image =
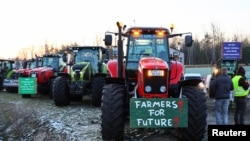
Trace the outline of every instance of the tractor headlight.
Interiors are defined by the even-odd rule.
[[[145,89],[146,92],[151,92],[152,90],[151,86],[146,86]]]
[[[149,77],[154,76],[164,76],[164,70],[148,70],[147,74]]]
[[[160,88],[160,92],[165,93],[166,91],[166,87],[165,86],[161,86]]]

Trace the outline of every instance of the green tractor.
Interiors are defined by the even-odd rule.
[[[98,107],[101,105],[102,89],[105,83],[105,79],[107,76],[107,68],[105,62],[109,55],[106,55],[107,51],[104,47],[98,46],[75,46],[70,48],[73,51],[74,61],[71,61],[71,54],[63,55],[68,61],[68,73],[59,73],[57,78],[55,78],[53,85],[53,96],[54,102],[56,106],[65,106],[69,105],[71,100],[76,101],[82,100],[84,95],[91,95],[92,105]]]
[[[215,78],[219,76],[221,72],[222,67],[223,68],[227,68],[228,70],[228,74],[232,79],[233,77],[236,73],[236,71],[238,68],[239,64],[239,60],[237,59],[224,59],[220,58],[220,60],[219,58],[215,66],[214,67],[212,74],[212,78]]]
[[[2,91],[4,89],[3,84],[3,80],[10,77],[11,72],[12,74],[14,63],[15,65],[15,61],[14,60],[6,59],[0,59],[0,91]]]

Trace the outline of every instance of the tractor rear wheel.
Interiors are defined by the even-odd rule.
[[[185,86],[183,87],[182,88],[182,98],[188,98],[188,127],[186,128],[177,129],[180,139],[184,141],[200,141],[204,138],[206,130],[207,122],[207,109],[205,93],[196,87],[194,86]]]
[[[93,106],[100,107],[101,105],[102,92],[104,84],[105,84],[105,77],[101,76],[96,76],[98,77],[94,77],[92,81],[91,91],[92,103]]]
[[[101,125],[102,131],[101,129],[103,141],[104,140],[123,140],[124,136],[125,121],[124,114],[124,96],[125,98],[124,94],[125,90],[124,85],[118,84],[106,84],[108,85],[104,85],[102,95],[102,102],[101,109],[102,113],[101,118],[102,122]]]
[[[56,106],[68,106],[70,104],[70,100],[69,89],[67,85],[67,79],[68,78],[64,77],[58,76],[60,77],[55,78],[52,91],[53,95],[53,99]]]

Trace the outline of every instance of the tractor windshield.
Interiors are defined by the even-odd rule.
[[[82,62],[90,62],[93,68],[96,69],[97,69],[98,57],[98,50],[90,48],[89,49],[85,49],[79,50],[76,52],[75,53],[75,63]]]
[[[165,60],[167,63],[169,60],[169,52],[167,40],[166,38],[160,38],[155,35],[149,34],[143,34],[139,37],[135,38],[131,36],[130,36],[127,53],[127,69],[137,70],[138,63],[140,59],[140,58],[148,56],[156,57]]]
[[[162,59],[166,61],[169,61],[169,57],[168,55],[166,38],[158,38],[154,35],[143,35],[138,38],[133,38],[132,36],[129,42],[127,57],[128,55],[128,61],[139,61],[141,57],[150,56],[157,57]]]
[[[50,56],[52,57],[43,57],[43,66],[48,66],[52,67],[55,71],[59,71],[59,57],[54,57]]]

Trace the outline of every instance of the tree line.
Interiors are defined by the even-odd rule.
[[[186,65],[190,65],[209,64],[216,63],[217,60],[221,58],[221,51],[223,44],[223,42],[241,42],[242,53],[242,57],[239,61],[240,63],[244,63],[248,64],[249,61],[250,63],[250,38],[245,35],[235,34],[230,38],[226,38],[224,32],[222,32],[219,26],[213,23],[211,23],[211,31],[206,31],[204,32],[204,36],[202,39],[198,39],[194,38],[193,44],[192,47],[184,47],[182,39],[175,38],[171,39],[170,46],[171,47],[175,49],[177,49],[184,53],[184,60],[185,60],[184,64]],[[37,47],[34,46],[26,48],[20,49],[18,56],[20,58],[31,58],[35,56],[35,55],[42,56],[43,54],[50,53],[63,53],[67,48],[71,46],[76,46],[80,44],[76,43],[76,42],[65,45],[59,45],[61,46],[50,44],[46,42],[43,46]],[[93,44],[96,45],[102,45],[102,36],[97,36]]]

